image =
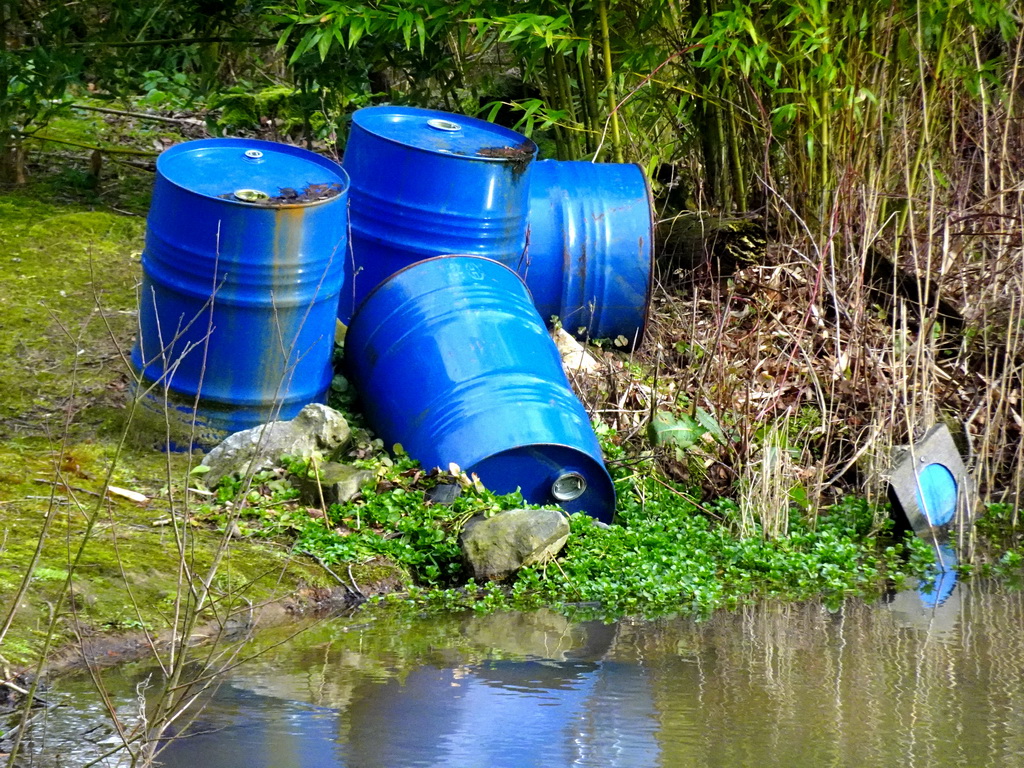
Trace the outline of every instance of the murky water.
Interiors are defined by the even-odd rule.
[[[631,766],[869,767],[1024,766],[1024,593],[982,580],[922,593],[908,591],[874,605],[850,599],[837,611],[820,605],[760,605],[700,622],[682,618],[618,623],[574,622],[554,613],[449,616],[416,620],[360,615],[316,625],[293,640],[270,649],[271,637],[260,637],[261,656],[227,674],[184,737],[173,740],[160,757],[168,768],[248,768],[418,766]],[[32,735],[39,765],[80,765],[118,742],[88,681],[67,680],[49,698],[64,701]],[[137,688],[153,671],[137,665],[103,674],[126,727],[139,723]]]

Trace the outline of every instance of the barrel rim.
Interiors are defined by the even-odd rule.
[[[644,183],[648,201],[649,221],[648,229],[649,245],[648,282],[645,303],[640,330],[635,340],[630,340],[630,349],[634,350],[642,346],[645,339],[650,316],[655,280],[656,255],[655,250],[655,235],[656,225],[653,193],[650,181],[643,167],[638,163],[632,163],[639,171]]]
[[[390,275],[378,284],[366,294],[353,311],[348,321],[346,336],[350,333],[352,328],[364,307],[376,293],[395,278],[403,273],[426,263],[440,260],[458,258],[472,259],[492,263],[505,269],[517,278],[524,288],[529,299],[533,304],[533,296],[525,282],[519,274],[508,265],[488,257],[471,254],[442,254],[417,261],[407,265]]]
[[[598,450],[599,460],[579,446],[556,442],[532,442],[528,444],[514,446],[494,451],[462,468],[463,472],[473,473],[480,464],[513,452],[520,451],[524,449],[553,448],[565,449],[577,455],[593,465],[591,469],[596,468],[601,481],[606,483],[606,487],[599,490],[610,491],[610,497],[605,493],[596,494],[606,502],[610,502],[607,510],[609,523],[617,514],[618,500],[615,485],[607,466],[603,451],[598,443]],[[587,514],[593,517],[604,517],[592,512],[586,510]],[[561,502],[550,502],[554,505],[561,506]]]
[[[331,203],[340,198],[344,198],[351,188],[350,177],[341,164],[330,158],[297,146],[280,142],[232,137],[217,137],[184,141],[167,148],[157,157],[156,164],[158,177],[187,193],[198,197],[244,208],[263,210],[304,209]],[[252,148],[266,147],[273,151],[305,158],[333,173],[341,184],[341,190],[338,195],[319,200],[268,205],[204,193],[189,187],[172,178],[161,170],[161,163],[179,154],[183,154],[197,144],[208,146],[246,146]]]
[[[451,153],[402,141],[393,137],[374,132],[358,122],[357,118],[360,114],[386,112],[395,114],[414,115],[455,116],[487,127],[513,140],[517,139],[520,146],[528,143],[532,150],[529,162],[537,161],[539,146],[530,138],[516,131],[491,122],[467,115],[416,107],[380,105],[357,109],[352,115],[352,123],[376,138],[407,149],[417,150],[429,154],[466,160],[493,163],[516,164],[523,160],[509,157]]]
[[[653,192],[648,176],[640,163],[599,163],[592,160],[559,160],[555,158],[545,158],[537,160],[531,185],[538,182],[537,174],[557,174],[557,169],[568,165],[581,164],[600,166],[615,166],[625,168],[635,168],[643,182],[646,194],[648,214],[647,235],[648,242],[647,279],[645,302],[640,320],[639,331],[634,337],[627,340],[626,351],[632,351],[641,347],[645,339],[649,323],[655,283],[655,271],[656,265],[655,242],[656,222]],[[533,196],[531,191],[530,204],[533,205]]]

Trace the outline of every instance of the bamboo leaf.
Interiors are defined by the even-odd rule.
[[[421,56],[425,54],[425,45],[427,38],[426,28],[422,17],[416,16],[415,23],[419,39],[420,49]]]
[[[489,105],[490,109],[486,118],[487,122],[494,122],[496,117],[504,103],[501,101],[494,101]]]
[[[361,17],[354,17],[349,24],[348,37],[348,49],[354,48],[362,37],[366,24],[366,20]]]
[[[291,34],[294,28],[294,24],[291,24],[285,28],[275,47],[275,51],[283,51]]]
[[[333,42],[334,38],[332,34],[323,34],[323,30],[319,31],[318,30],[319,38],[317,46],[321,61],[325,60]]]

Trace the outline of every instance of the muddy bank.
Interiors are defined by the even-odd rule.
[[[357,612],[368,599],[402,591],[406,586],[402,572],[389,563],[379,562],[352,569],[356,575],[361,571],[375,581],[360,583],[355,575],[353,585],[302,587],[290,595],[241,609],[223,620],[207,621],[196,628],[185,642],[179,634],[168,629],[155,633],[137,630],[85,635],[68,643],[49,656],[40,673],[46,678],[89,668],[102,668],[165,654],[174,647],[194,648],[217,643],[235,643],[247,641],[257,632],[290,625],[298,632],[316,622]],[[19,673],[23,680],[34,672],[27,667]]]

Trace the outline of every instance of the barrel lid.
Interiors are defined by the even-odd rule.
[[[169,148],[157,158],[157,171],[160,176],[181,188],[205,197],[222,199],[243,204],[273,207],[316,204],[343,194],[349,186],[348,176],[338,163],[299,147],[267,141],[225,138],[189,141]]]
[[[479,119],[445,112],[411,107],[381,106],[358,109],[352,116],[354,124],[373,135],[408,147],[441,154],[451,154],[501,162],[524,163],[535,157],[537,149],[535,143],[518,132]]]
[[[537,504],[557,504],[570,514],[584,512],[602,522],[611,523],[615,517],[616,498],[615,487],[607,470],[601,460],[596,438],[592,438],[594,444],[589,450],[585,442],[575,445],[548,443],[531,443],[515,446],[492,454],[464,468],[467,473],[476,473],[487,488],[497,493],[509,493],[518,489],[527,502]]]

